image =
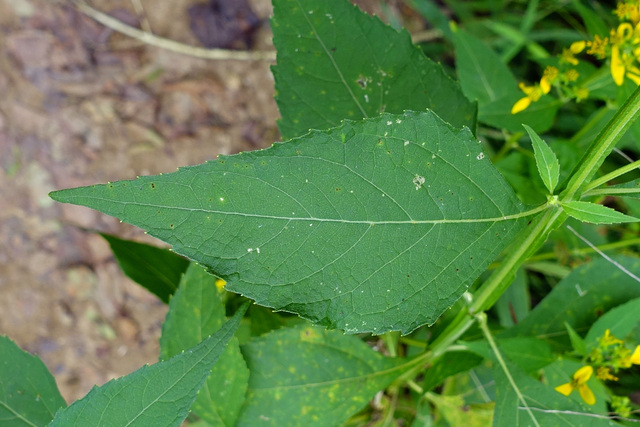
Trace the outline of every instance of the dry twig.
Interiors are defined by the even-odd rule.
[[[187,45],[176,41],[157,36],[130,26],[100,11],[95,9],[82,0],[67,0],[72,3],[83,13],[100,23],[113,30],[128,36],[149,45],[161,48],[178,53],[199,58],[215,60],[244,60],[275,61],[275,52],[271,51],[240,51],[221,49],[209,49]]]

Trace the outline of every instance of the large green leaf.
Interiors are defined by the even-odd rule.
[[[569,345],[569,339],[565,326],[565,322],[575,329],[580,335],[584,334],[601,314],[616,306],[632,299],[640,297],[640,288],[635,278],[628,275],[620,268],[604,259],[597,259],[578,268],[560,282],[531,312],[524,320],[513,327],[503,332],[498,336],[529,336],[533,335],[546,338],[553,343],[567,349]],[[635,275],[640,275],[640,260],[626,257],[619,257],[614,260],[623,268]],[[615,286],[610,285],[615,282]]]
[[[0,336],[0,427],[44,426],[52,420],[57,410],[65,407],[66,403],[59,393],[54,378],[39,358],[20,349],[15,343],[5,336]]]
[[[440,65],[429,60],[411,41],[409,33],[404,30],[399,32],[383,23],[376,17],[369,16],[346,0],[274,0],[274,14],[272,26],[277,54],[277,64],[273,69],[276,84],[277,100],[282,118],[278,125],[284,138],[289,138],[305,134],[310,129],[325,129],[339,125],[343,119],[358,119],[378,116],[381,112],[401,113],[405,110],[425,111],[428,107],[456,127],[465,125],[475,130],[476,106],[467,100],[456,83],[445,74]]]
[[[147,365],[122,378],[113,380],[100,387],[95,387],[84,397],[65,409],[58,412],[50,427],[65,426],[107,426],[111,427],[124,426],[179,426],[186,417],[213,364],[217,361],[240,323],[248,304],[244,304],[228,322],[213,335],[207,338],[195,347],[166,361],[157,363],[151,366]]]
[[[160,342],[162,359],[167,359],[195,346],[208,336],[214,333],[222,327],[226,319],[224,306],[221,301],[215,283],[215,278],[206,272],[203,268],[192,263],[184,276],[177,291],[171,300],[167,317],[164,323]],[[212,426],[234,426],[245,398],[249,375],[249,372],[239,347],[238,340],[234,337],[230,341],[209,375],[192,406],[193,411]]]
[[[363,407],[379,391],[383,389],[413,364],[409,361],[386,358],[373,350],[358,338],[310,326],[276,330],[241,347],[251,372],[247,398],[237,426],[338,426]]]
[[[350,122],[329,131],[317,131],[269,149],[237,155],[163,175],[56,192],[50,195],[57,200],[91,207],[148,230],[150,234],[174,245],[174,250],[209,267],[227,281],[227,289],[255,299],[259,304],[293,312],[319,323],[353,332],[399,330],[405,334],[426,323],[433,323],[443,311],[450,307],[527,222],[520,201],[482,152],[482,147],[467,130],[455,130],[431,112],[419,113],[408,112],[403,115],[386,115],[358,123]]]
[[[166,249],[142,243],[122,239],[103,233],[102,237],[108,242],[123,272],[130,278],[160,298],[163,302],[168,303],[171,296],[177,288],[181,277],[189,265],[189,261],[182,257]]]

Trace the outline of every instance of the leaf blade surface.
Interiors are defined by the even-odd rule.
[[[30,354],[22,350],[8,337],[0,336],[0,426],[27,426],[46,425],[52,420],[57,410],[65,407],[66,403],[60,394],[53,377],[39,357]]]
[[[615,210],[602,205],[588,202],[576,201],[571,201],[560,204],[568,215],[581,221],[597,224],[608,224],[640,221],[639,219],[623,214]]]
[[[539,174],[550,194],[552,195],[559,181],[560,167],[557,157],[550,147],[538,135],[532,128],[523,124],[531,139],[534,151],[534,154]]]
[[[476,106],[464,96],[458,84],[445,74],[441,66],[428,59],[411,41],[407,30],[397,31],[385,24],[377,17],[368,15],[346,0],[275,0],[274,5],[274,16],[271,22],[277,51],[277,65],[273,67],[277,94],[276,98],[282,118],[278,124],[283,137],[290,138],[307,133],[309,129],[326,129],[339,125],[344,118],[354,120],[377,116],[383,112],[401,113],[405,110],[423,111],[429,108],[456,127],[465,125],[475,130]]]
[[[227,157],[170,174],[52,193],[56,200],[88,206],[148,230],[150,234],[174,245],[174,250],[209,267],[227,281],[227,290],[246,295],[263,305],[299,314],[318,323],[352,332],[399,330],[406,334],[424,323],[433,323],[443,311],[452,305],[525,224],[522,204],[482,152],[481,147],[468,130],[455,130],[431,112],[387,115],[357,123],[349,122],[329,131],[317,131],[269,149]]]
[[[166,361],[143,367],[123,378],[112,380],[100,387],[94,387],[85,397],[57,413],[50,427],[75,425],[100,426],[143,426],[156,425],[179,426],[186,417],[198,391],[204,382],[212,366],[218,359],[237,328],[249,304],[245,304],[218,332],[203,341],[195,347]]]
[[[247,398],[237,426],[248,426],[263,425],[268,426],[295,425],[332,426],[341,425],[370,401],[377,392],[383,389],[414,364],[410,360],[385,358],[356,337],[311,326],[284,328],[252,340],[242,348],[251,372]]]
[[[191,263],[182,279],[179,287],[169,304],[169,311],[163,324],[160,342],[162,359],[167,359],[197,345],[207,336],[211,335],[221,328],[226,320],[225,309],[215,285],[215,277],[207,273],[201,266]],[[215,364],[192,406],[192,410],[202,419],[212,426],[234,426],[244,400],[249,374],[247,367],[240,350],[237,338],[233,336]]]

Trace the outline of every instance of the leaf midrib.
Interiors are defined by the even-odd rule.
[[[521,219],[538,213],[548,208],[547,204],[541,205],[533,209],[515,214],[486,218],[454,219],[412,220],[351,220],[335,218],[301,217],[291,217],[275,215],[257,214],[242,212],[224,211],[200,208],[192,208],[135,202],[124,202],[109,200],[109,202],[116,204],[138,206],[192,212],[199,212],[210,214],[249,217],[272,220],[293,221],[328,223],[337,223],[355,225],[410,225],[443,224],[478,223],[498,222]],[[107,199],[98,197],[84,196],[72,196],[64,200],[71,204],[73,199],[93,200],[106,201]]]

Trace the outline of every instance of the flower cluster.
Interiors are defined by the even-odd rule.
[[[611,29],[607,37],[594,36],[593,39],[574,42],[568,49],[564,49],[558,60],[559,68],[553,67],[547,67],[539,84],[530,87],[520,83],[520,88],[526,96],[515,103],[510,113],[515,114],[524,110],[533,102],[538,101],[542,94],[550,93],[551,86],[556,87],[562,99],[566,100],[573,99],[580,101],[587,98],[589,94],[588,90],[576,83],[579,74],[574,67],[580,63],[576,55],[584,53],[602,61],[608,60],[612,78],[616,85],[621,86],[626,78],[640,85],[640,0],[627,0],[619,3],[614,12],[620,22],[617,28]]]
[[[595,396],[587,384],[595,370],[597,378],[603,381],[617,381],[618,377],[615,376],[620,370],[630,368],[633,364],[640,365],[640,345],[637,346],[633,352],[624,345],[623,341],[612,335],[608,329],[607,329],[599,341],[598,346],[593,349],[589,354],[587,358],[588,364],[577,370],[573,375],[571,381],[565,384],[555,387],[555,390],[566,396],[570,395],[576,389],[585,403],[592,405],[596,402]],[[616,400],[616,404],[622,411],[625,407],[623,397]]]

